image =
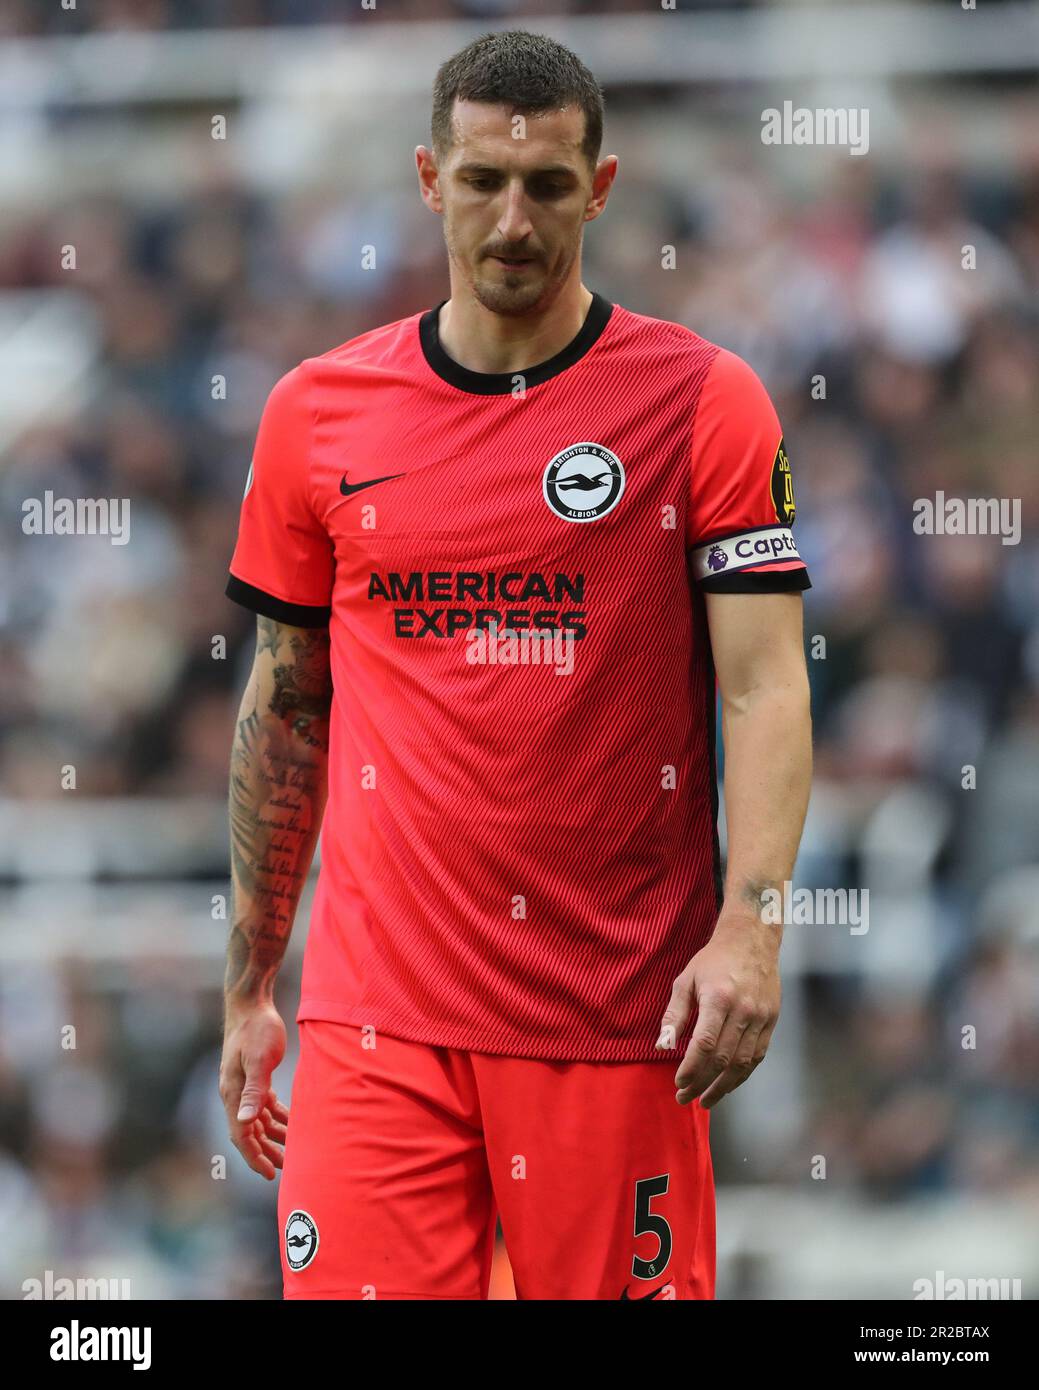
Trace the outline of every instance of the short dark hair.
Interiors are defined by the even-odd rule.
[[[586,118],[581,150],[593,171],[598,160],[603,135],[604,97],[597,79],[573,52],[546,36],[520,30],[485,33],[442,64],[435,78],[431,130],[434,153],[443,158],[453,144],[452,116],[455,99],[507,105],[527,116],[573,104],[579,105]]]

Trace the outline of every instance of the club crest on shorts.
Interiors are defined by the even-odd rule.
[[[300,1271],[312,1261],[317,1251],[319,1242],[318,1230],[315,1222],[307,1212],[297,1209],[292,1212],[287,1219],[285,1227],[285,1241],[286,1261],[290,1270],[294,1272]]]
[[[552,458],[546,467],[543,477],[543,494],[548,505],[556,514],[569,521],[588,522],[603,516],[615,507],[625,489],[625,473],[619,458],[603,446],[589,442],[582,442],[569,447]]]

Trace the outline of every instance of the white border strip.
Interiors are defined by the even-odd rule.
[[[801,559],[790,529],[771,527],[747,532],[699,546],[693,552],[694,573],[698,581],[744,570],[764,564]]]

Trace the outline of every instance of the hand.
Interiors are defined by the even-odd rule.
[[[687,1024],[695,1003],[699,1010],[697,1022],[684,1057],[675,1075],[678,1104],[686,1105],[698,1096],[707,1110],[744,1082],[765,1056],[779,1014],[781,993],[778,963],[779,936],[774,925],[763,923],[756,914],[723,910],[711,939],[693,958],[675,982],[669,1004],[663,1016],[657,1047],[674,1046]]]
[[[272,1074],[284,1056],[286,1044],[286,1026],[270,1001],[252,1001],[240,1005],[228,1000],[226,1006],[224,1043],[220,1071],[220,1094],[227,1112],[230,1137],[250,1168],[272,1181],[277,1169],[282,1169],[288,1112],[270,1088]]]

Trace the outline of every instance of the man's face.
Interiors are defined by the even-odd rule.
[[[529,116],[513,116],[508,106],[458,100],[453,111],[454,142],[441,167],[419,168],[429,205],[443,213],[446,245],[453,265],[480,304],[498,314],[515,316],[546,307],[555,299],[579,255],[584,222],[599,214],[613,176],[614,159],[603,161],[594,176],[580,148],[584,130],[584,113],[575,106]]]

